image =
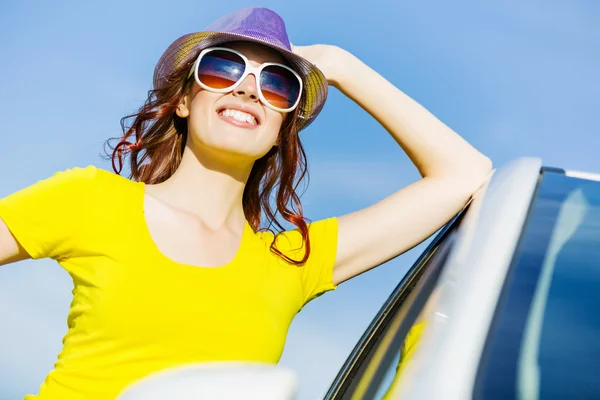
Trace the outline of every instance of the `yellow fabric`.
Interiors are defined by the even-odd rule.
[[[424,321],[414,324],[411,328],[404,342],[403,347],[401,351],[401,355],[398,366],[398,375],[403,370],[412,358],[414,352],[417,348],[424,330],[428,322],[424,320]]]
[[[288,328],[295,315],[308,301],[333,288],[332,273],[337,247],[337,218],[330,218],[310,224],[311,254],[307,263],[299,267],[284,262],[268,249],[274,234],[254,232],[247,223],[236,257],[224,267],[206,268],[176,263],[161,253],[151,238],[143,214],[144,185],[91,166],[64,171],[0,200],[0,215],[16,238],[34,259],[50,257],[58,261],[71,276],[74,283],[74,296],[68,317],[68,328],[58,360],[36,396],[27,395],[26,399],[113,399],[125,386],[152,372],[186,363],[216,360],[244,360],[277,363],[282,353]],[[294,229],[278,237],[278,248],[297,260],[303,253],[301,235]]]
[[[401,349],[395,375],[393,380],[382,400],[392,399],[399,387],[399,382],[406,367],[412,359],[414,351],[417,349],[424,330],[428,321],[423,321],[414,324],[409,331]]]

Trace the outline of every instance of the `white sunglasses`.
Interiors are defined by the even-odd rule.
[[[202,50],[189,73],[188,80],[193,74],[197,84],[205,90],[218,93],[224,93],[234,90],[249,74],[253,74],[256,79],[259,98],[264,105],[276,111],[285,113],[293,111],[299,104],[303,89],[303,83],[299,74],[286,65],[270,62],[264,63],[257,67],[252,66],[247,57],[237,51],[222,47],[213,47]]]

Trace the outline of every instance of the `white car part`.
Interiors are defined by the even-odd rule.
[[[199,399],[208,400],[295,400],[298,384],[297,375],[289,369],[271,364],[261,363],[231,362],[217,362],[187,365],[155,373],[144,378],[125,389],[116,400],[195,400]]]

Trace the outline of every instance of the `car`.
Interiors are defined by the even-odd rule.
[[[539,158],[522,158],[496,170],[487,184],[474,195],[472,201],[438,232],[383,305],[356,345],[324,396],[324,400],[523,399],[583,399],[600,398],[600,380],[595,369],[600,359],[600,197],[600,175],[543,166]],[[293,399],[298,383],[292,372],[282,367],[234,363],[217,366],[191,366],[179,373],[160,373],[133,387],[122,400],[150,399],[160,388],[177,387],[181,393],[220,393],[219,398]],[[183,395],[171,399],[189,398]]]
[[[540,159],[523,157],[496,171],[484,189],[474,197],[473,201],[440,231],[390,296],[353,350],[325,396],[326,400],[359,399],[445,399],[583,399],[600,398],[600,379],[596,371],[600,357],[600,175],[543,166]]]

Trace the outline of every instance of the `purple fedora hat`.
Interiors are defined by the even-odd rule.
[[[220,18],[211,24],[203,31],[184,35],[175,41],[168,47],[159,60],[155,68],[153,82],[155,89],[162,86],[168,76],[177,68],[187,63],[193,63],[201,50],[205,48],[233,41],[246,41],[258,43],[275,49],[289,62],[291,66],[303,79],[304,89],[303,97],[299,105],[299,117],[298,126],[300,130],[308,126],[321,111],[327,98],[328,88],[327,80],[321,71],[309,61],[297,55],[292,52],[284,21],[279,15],[270,9],[260,7],[242,8]]]

